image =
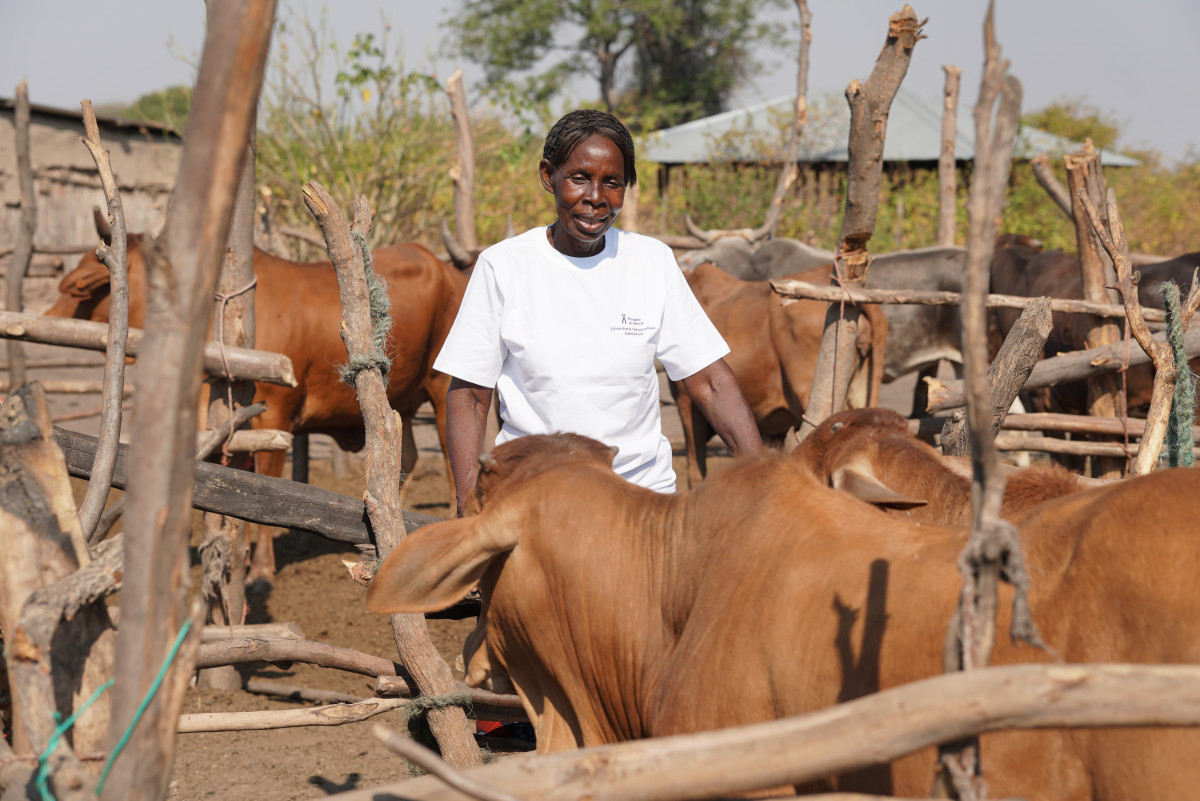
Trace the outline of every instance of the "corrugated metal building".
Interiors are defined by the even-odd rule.
[[[669,165],[723,162],[767,163],[776,161],[784,149],[795,97],[788,95],[648,134],[639,147],[639,159]],[[899,89],[890,108],[884,151],[884,162],[935,167],[941,151],[942,99],[925,97]],[[809,122],[803,133],[800,159],[802,163],[845,163],[848,158],[849,108],[843,94],[823,93],[810,98]],[[1014,149],[1016,159],[1029,159],[1043,152],[1055,157],[1079,149],[1079,144],[1035,128],[1021,127]],[[960,165],[974,160],[974,131],[973,104],[959,100],[955,156]],[[1110,151],[1100,151],[1103,166],[1136,166],[1138,161]]]

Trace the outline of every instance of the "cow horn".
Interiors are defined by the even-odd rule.
[[[474,260],[471,255],[451,231],[447,221],[443,218],[441,231],[443,241],[452,262],[458,269],[465,269],[473,264]]]
[[[511,238],[516,235],[515,229],[511,213],[507,214],[507,223],[505,235],[505,239]]]
[[[851,467],[847,467],[837,471],[832,478],[834,488],[848,493],[859,499],[875,505],[888,508],[905,509],[926,505],[928,501],[906,497],[889,488],[870,472]]]
[[[93,213],[94,223],[97,233],[106,245],[111,245],[112,239],[112,231],[106,213],[98,206],[93,206]]]
[[[689,214],[685,214],[685,224],[689,233],[706,244],[712,244],[713,238],[710,233],[699,228],[692,219]]]

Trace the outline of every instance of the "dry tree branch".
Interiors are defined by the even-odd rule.
[[[380,325],[387,311],[372,303],[371,295],[387,295],[372,288],[368,276],[370,252],[366,244],[372,216],[366,198],[361,196],[354,203],[354,224],[348,227],[339,208],[320,184],[312,180],[304,186],[304,200],[324,234],[337,276],[343,313],[342,336],[349,358],[345,379],[355,387],[366,430],[366,462],[368,482],[364,498],[381,559],[407,536],[401,512],[399,449],[398,414],[389,406],[378,350]],[[455,692],[450,670],[431,643],[422,615],[391,615],[392,631],[400,658],[423,696],[438,696]],[[461,708],[449,706],[429,710],[427,721],[447,760],[460,769],[478,765],[481,759]]]
[[[1048,156],[1043,153],[1033,158],[1030,163],[1037,183],[1045,190],[1056,205],[1070,220],[1075,220],[1069,193],[1056,178],[1051,168]]]
[[[792,124],[789,131],[789,136],[773,196],[769,204],[764,225],[752,233],[749,241],[756,242],[774,235],[781,219],[784,200],[796,181],[799,173],[798,161],[801,141],[808,114],[807,93],[809,62],[809,49],[812,37],[811,28],[811,17],[806,0],[795,0],[800,19],[800,36],[796,85],[796,95],[794,103]]]
[[[1200,726],[1200,667],[1189,665],[1022,665],[991,668],[936,677],[890,689],[809,714],[723,730],[636,741],[544,755],[533,760],[504,760],[470,772],[470,778],[521,796],[552,799],[589,798],[595,801],[681,801],[725,796],[810,781],[893,760],[930,745],[988,731],[1042,728],[1171,725]],[[332,797],[340,801],[371,801],[391,795],[413,801],[458,798],[433,776],[380,787],[358,789]],[[864,748],[864,725],[870,729],[870,748]]]
[[[1117,203],[1115,190],[1108,188],[1107,195],[1108,230],[1106,230],[1086,192],[1081,189],[1079,197],[1093,229],[1112,260],[1118,277],[1116,288],[1123,298],[1132,334],[1154,364],[1155,374],[1149,411],[1146,420],[1146,429],[1135,460],[1130,470],[1131,475],[1141,475],[1151,472],[1158,463],[1166,434],[1175,384],[1178,377],[1170,342],[1153,338],[1146,324],[1137,291],[1140,275],[1133,271]],[[1184,325],[1185,331],[1200,297],[1194,284],[1187,300]]]
[[[428,772],[456,790],[480,801],[522,801],[515,796],[506,792],[492,788],[468,778],[449,766],[432,751],[408,737],[403,736],[379,724],[372,727],[372,733],[389,749]]]
[[[125,363],[129,331],[129,282],[127,260],[127,231],[123,207],[107,151],[102,144],[91,100],[84,99],[81,104],[86,137],[82,139],[97,166],[108,209],[110,244],[101,243],[96,249],[96,255],[108,269],[110,280],[110,305],[104,375],[103,399],[99,430],[99,441],[91,478],[79,510],[80,523],[84,537],[91,543],[108,498],[122,426],[122,400],[125,376]]]
[[[999,515],[1005,482],[994,441],[993,411],[989,396],[985,299],[988,290],[989,266],[993,254],[1019,116],[1022,91],[1020,83],[1009,74],[994,32],[994,3],[989,3],[984,25],[985,62],[979,96],[974,110],[976,171],[968,202],[969,226],[967,279],[961,306],[968,428],[972,463],[973,520],[968,542],[957,563],[964,579],[960,601],[944,643],[944,670],[972,669],[987,666],[995,636],[995,621],[1002,562],[1008,567],[1006,577],[1018,588],[1014,598],[1013,631],[1028,640],[1038,639],[1024,602],[1025,577],[1016,529]],[[955,793],[965,801],[979,797],[982,791],[978,774],[978,742],[971,739],[940,746],[938,783],[944,792]]]

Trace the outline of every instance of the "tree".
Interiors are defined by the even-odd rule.
[[[190,86],[179,85],[170,87],[143,95],[130,105],[118,113],[119,116],[141,121],[155,122],[171,126],[182,133],[186,130],[192,97],[192,90]]]
[[[1041,109],[1022,116],[1021,123],[1057,135],[1078,142],[1090,137],[1095,146],[1102,149],[1114,147],[1120,136],[1119,123],[1112,115],[1087,102],[1085,98],[1068,98],[1058,100]]]
[[[721,110],[738,83],[761,68],[753,56],[754,44],[779,38],[781,26],[759,21],[768,6],[781,4],[778,0],[683,0],[671,4],[656,0],[463,0],[458,14],[445,24],[461,54],[484,68],[486,92],[519,113],[534,111],[545,116],[550,100],[563,91],[570,77],[587,76],[597,79],[599,103],[609,111],[642,117],[640,127],[682,122]]]

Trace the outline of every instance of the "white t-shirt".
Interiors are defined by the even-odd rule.
[[[604,250],[591,258],[571,258],[554,249],[543,226],[485,249],[478,260],[453,327],[433,367],[472,384],[498,388],[502,426],[496,445],[528,434],[579,433],[619,448],[613,469],[631,482],[662,492],[674,492],[675,479],[670,442],[662,433],[655,359],[661,361],[672,380],[687,378],[730,352],[692,293],[669,248],[654,239],[613,229],[605,235]]]

